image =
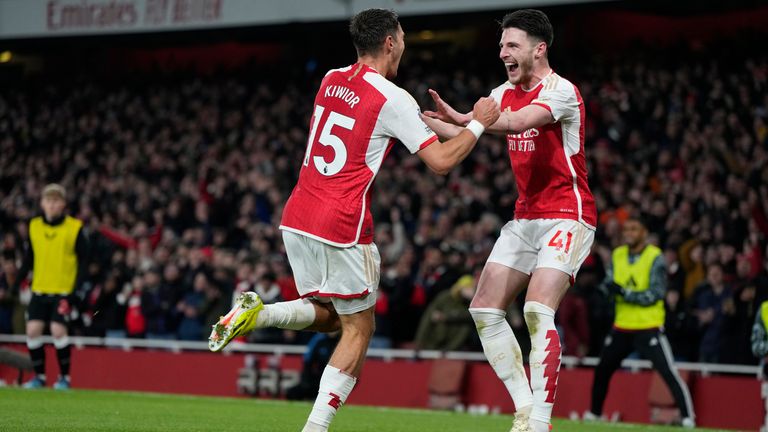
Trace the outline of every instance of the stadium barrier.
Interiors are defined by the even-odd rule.
[[[72,383],[74,387],[98,389],[143,391],[223,396],[251,395],[266,397],[282,397],[286,389],[297,383],[305,346],[234,343],[221,354],[210,353],[205,342],[167,340],[72,337],[73,349]],[[467,361],[466,379],[461,399],[464,406],[479,412],[511,412],[515,409],[504,388],[480,352],[446,352],[403,349],[370,349],[362,380],[350,397],[349,403],[356,404],[422,408],[429,406],[429,377],[434,360],[443,358]],[[677,363],[679,369],[687,371],[698,422],[701,426],[757,430],[762,422],[762,402],[760,398],[759,367],[753,366],[695,363]],[[646,423],[650,421],[652,409],[650,395],[653,377],[648,360],[626,359],[623,364],[625,370],[617,372],[612,382],[605,408],[607,414],[619,413],[622,420]],[[593,370],[598,358],[579,358],[565,356],[560,377],[555,415],[564,418],[588,409]],[[26,348],[24,335],[0,335],[0,344],[24,352]],[[18,370],[0,364],[0,378],[9,384],[17,379]],[[54,377],[58,372],[52,347],[48,346],[47,374]]]

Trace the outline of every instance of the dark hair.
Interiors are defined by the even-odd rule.
[[[553,28],[546,14],[538,10],[530,9],[523,9],[505,15],[501,24],[502,29],[513,28],[517,28],[524,31],[530,36],[546,43],[548,48],[552,46],[553,42]]]
[[[644,228],[644,229],[648,230],[649,228],[648,219],[646,215],[640,214],[631,214],[624,222],[626,225],[626,222],[632,221],[636,222]]]
[[[396,37],[399,26],[398,15],[392,10],[374,8],[361,11],[352,18],[350,22],[349,28],[353,43],[357,51],[358,56],[378,53],[381,48],[382,44],[388,35]]]

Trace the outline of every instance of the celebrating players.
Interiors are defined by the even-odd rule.
[[[518,192],[514,219],[504,226],[481,275],[477,292],[470,306],[487,359],[510,393],[517,410],[512,432],[548,432],[557,385],[561,354],[560,340],[554,324],[555,311],[588,253],[594,238],[596,215],[595,203],[588,185],[584,148],[585,108],[577,87],[553,71],[548,64],[548,51],[553,41],[553,29],[546,15],[538,10],[519,10],[503,17],[499,56],[507,72],[508,81],[493,90],[490,96],[501,104],[502,116],[487,130],[505,135]],[[521,349],[505,317],[505,312],[516,297],[527,286],[524,314],[531,338],[531,379],[529,384],[523,365]],[[438,111],[425,112],[427,123],[441,136],[454,137],[472,117],[472,113],[460,114],[439,97],[437,92],[430,90]]]
[[[374,307],[379,279],[379,253],[373,241],[373,222],[370,210],[371,185],[394,140],[399,140],[411,153],[415,153],[436,173],[445,174],[467,156],[486,127],[495,123],[499,117],[498,103],[492,98],[482,98],[475,104],[472,119],[455,137],[445,142],[440,142],[434,132],[421,120],[419,107],[410,95],[388,80],[395,77],[405,47],[403,30],[394,11],[369,8],[351,19],[350,32],[359,57],[354,65],[328,71],[316,95],[308,142],[298,181],[285,207],[281,227],[286,250],[302,299],[264,306],[256,293],[248,292],[240,297],[231,311],[215,325],[209,340],[210,349],[221,350],[232,338],[257,328],[272,327],[326,331],[342,330],[342,336],[321,378],[319,393],[303,431],[326,431],[339,407],[346,401],[359,376],[374,327]]]

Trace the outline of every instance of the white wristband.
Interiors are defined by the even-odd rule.
[[[470,131],[475,135],[476,139],[480,139],[479,138],[483,133],[485,129],[485,127],[478,121],[474,119],[467,124],[466,129]]]

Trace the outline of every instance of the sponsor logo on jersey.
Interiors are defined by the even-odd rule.
[[[521,133],[515,134],[508,134],[507,137],[509,151],[522,152],[532,152],[536,150],[536,146],[533,138],[538,137],[541,133],[535,128],[531,128]]]
[[[535,128],[531,128],[521,133],[515,134],[508,134],[509,139],[510,138],[517,139],[529,139],[534,138],[540,135],[540,132]]]
[[[508,139],[508,148],[510,152],[532,152],[536,150],[535,142],[532,140],[520,140]]]

